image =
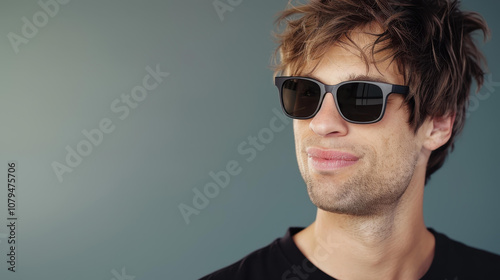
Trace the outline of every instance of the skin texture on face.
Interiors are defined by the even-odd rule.
[[[372,124],[353,124],[342,119],[335,105],[333,95],[328,92],[323,101],[320,110],[314,118],[307,120],[294,120],[294,132],[297,158],[300,171],[306,183],[309,195],[313,203],[320,209],[334,213],[358,216],[367,216],[380,215],[395,208],[411,181],[416,167],[420,159],[423,142],[421,133],[415,133],[408,123],[408,112],[406,106],[403,106],[403,96],[398,94],[389,94],[385,115],[379,122]],[[376,63],[370,61],[368,70],[357,49],[347,45],[333,45],[314,68],[316,62],[308,69],[314,69],[308,76],[330,85],[350,80],[371,80],[404,85],[404,79],[397,69],[397,65],[389,60],[377,61],[388,53],[381,53],[375,56]],[[315,168],[307,148],[318,148],[322,150],[344,152],[354,155],[359,159],[352,165],[335,170],[326,171]],[[354,32],[350,37],[361,46],[370,44],[373,37],[360,32]]]

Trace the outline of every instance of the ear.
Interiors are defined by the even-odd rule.
[[[455,113],[451,113],[440,117],[434,117],[426,119],[427,125],[423,126],[426,127],[425,134],[424,147],[429,150],[433,151],[444,145],[450,138],[451,136],[456,115]]]

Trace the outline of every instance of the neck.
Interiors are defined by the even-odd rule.
[[[419,184],[412,182],[398,204],[372,216],[353,216],[328,212],[318,209],[316,221],[307,228],[294,236],[295,243],[308,259],[320,269],[326,273],[338,279],[420,279],[429,268],[433,257],[435,241],[431,233],[426,229],[423,218],[423,183]]]

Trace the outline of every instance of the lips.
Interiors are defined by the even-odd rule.
[[[322,149],[320,148],[310,147],[306,149],[308,156],[308,160],[311,166],[315,169],[319,171],[333,171],[341,169],[352,165],[358,162],[359,158],[356,156],[350,153],[333,150]]]

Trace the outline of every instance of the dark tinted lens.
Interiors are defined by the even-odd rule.
[[[383,104],[383,94],[381,88],[375,85],[366,83],[354,83],[345,84],[339,87],[337,94],[338,105],[343,115],[348,119],[353,121],[364,122],[374,121],[374,120],[378,119],[382,112]]]
[[[309,117],[315,112],[320,100],[321,92],[319,85],[311,81],[302,79],[291,79],[283,82],[282,93],[283,105],[286,112],[290,115],[296,117],[303,117],[301,118]]]

